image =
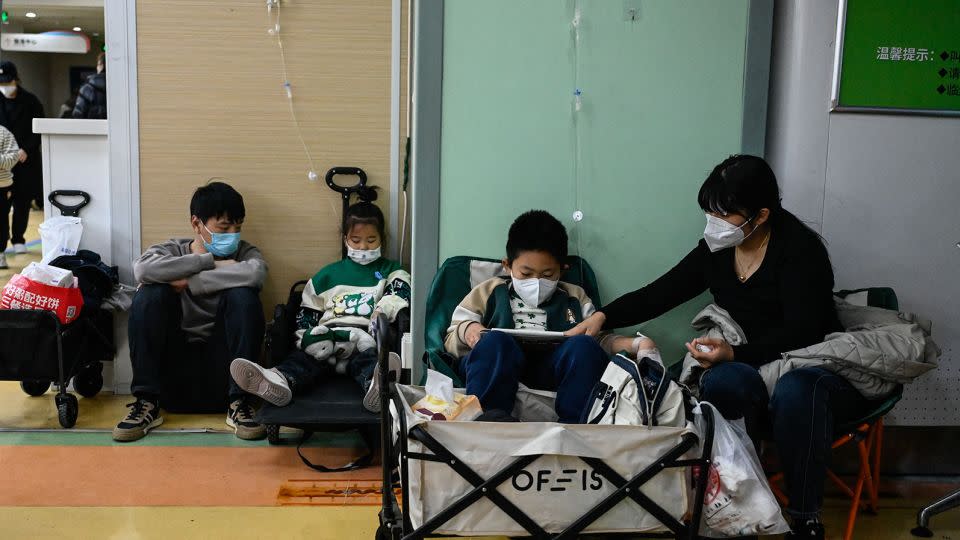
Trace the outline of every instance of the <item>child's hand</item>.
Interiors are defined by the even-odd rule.
[[[596,337],[601,331],[606,320],[606,316],[601,312],[595,312],[589,317],[571,329],[563,333],[567,336],[586,335],[592,337]]]
[[[486,329],[481,323],[471,323],[468,327],[465,333],[465,342],[472,350],[482,337],[483,333]]]
[[[724,340],[720,339],[704,338],[699,338],[685,344],[692,357],[699,362],[702,367],[709,368],[718,363],[734,360],[734,352],[731,345]]]
[[[23,163],[27,160],[28,156],[26,152],[22,149],[21,148],[18,152],[18,159],[19,163]]]

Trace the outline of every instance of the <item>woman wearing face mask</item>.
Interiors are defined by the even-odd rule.
[[[707,218],[704,239],[669,272],[645,287],[625,295],[602,308],[571,332],[593,335],[605,328],[625,327],[653,319],[709,290],[716,304],[727,311],[746,334],[746,344],[733,346],[722,340],[700,339],[687,344],[690,354],[707,370],[701,382],[701,398],[714,404],[728,419],[745,418],[749,427],[772,422],[773,434],[788,484],[789,512],[794,518],[794,533],[807,538],[823,538],[823,529],[818,520],[833,427],[862,416],[871,406],[844,378],[818,368],[805,368],[786,373],[778,382],[773,395],[769,395],[756,367],[780,358],[781,353],[821,342],[827,334],[841,329],[832,298],[834,278],[828,254],[821,238],[781,206],[777,180],[767,163],[759,157],[740,155],[731,157],[716,166],[700,188],[698,201]]]
[[[231,364],[231,375],[242,389],[277,406],[286,406],[299,394],[308,393],[322,376],[334,371],[340,374],[348,374],[357,381],[364,394],[362,405],[371,412],[380,412],[378,356],[371,327],[380,312],[393,322],[401,310],[408,307],[410,298],[410,276],[399,263],[381,256],[386,224],[381,210],[370,201],[376,200],[376,192],[365,188],[360,194],[362,201],[348,207],[343,222],[343,241],[347,250],[347,258],[324,266],[305,286],[296,326],[297,349],[275,368],[265,369],[250,359],[238,358]],[[389,369],[396,372],[400,369],[398,358],[391,354]]]
[[[12,169],[13,177],[12,200],[13,212],[11,238],[15,253],[19,254],[26,253],[26,242],[25,235],[28,224],[31,200],[42,200],[42,161],[40,152],[41,136],[33,132],[33,119],[45,117],[42,104],[36,96],[21,87],[15,63],[3,60],[0,64],[0,124],[13,133],[20,148],[19,155],[19,163]],[[5,214],[1,219],[9,219]]]

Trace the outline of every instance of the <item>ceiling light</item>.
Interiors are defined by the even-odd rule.
[[[100,35],[100,33],[96,32],[95,31],[92,35],[95,37],[99,37]]]
[[[28,18],[36,18],[37,16],[38,15],[34,12],[28,12],[24,15]]]
[[[74,27],[73,30],[74,32],[78,32],[82,31],[82,28],[78,26],[76,27]]]

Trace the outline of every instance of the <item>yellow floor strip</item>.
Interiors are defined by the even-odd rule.
[[[47,429],[60,429],[52,390],[39,397],[31,397],[22,392],[18,382],[0,381],[0,428]],[[79,429],[112,429],[125,415],[128,411],[125,405],[133,400],[130,395],[115,395],[103,392],[92,398],[79,398],[79,416],[75,427]],[[192,429],[204,429],[212,431],[232,432],[225,424],[226,411],[221,415],[184,415],[164,414],[164,423],[157,431]]]
[[[70,540],[75,539],[146,540],[175,538],[179,540],[208,539],[310,539],[314,540],[353,539],[373,539],[377,526],[378,506],[316,507],[233,507],[114,507],[92,508],[56,507],[0,507],[0,518],[4,540]],[[860,516],[854,539],[913,540],[910,533],[915,517],[913,510],[903,508],[883,508],[878,516]],[[960,538],[960,509],[935,517],[931,525],[936,539]],[[839,538],[842,534],[842,521],[839,510],[832,507],[825,516],[828,526],[828,538]]]
[[[376,507],[319,508],[297,507],[270,507],[236,508],[215,507],[199,508],[190,507],[66,508],[51,507],[47,508],[0,508],[0,520],[4,540],[39,539],[46,540],[99,539],[120,540],[265,539],[311,539],[318,540],[351,539],[373,539],[378,525]]]

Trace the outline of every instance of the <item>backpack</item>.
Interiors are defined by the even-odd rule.
[[[72,271],[78,282],[84,301],[84,306],[93,309],[99,309],[104,299],[112,295],[114,287],[119,283],[118,270],[116,266],[111,267],[104,263],[98,253],[88,250],[79,250],[76,254],[60,256],[53,260],[49,265]]]
[[[607,425],[632,425],[683,427],[687,424],[687,400],[683,387],[668,378],[663,363],[647,356],[635,361],[622,352],[612,357],[599,382],[595,385],[580,423]]]

